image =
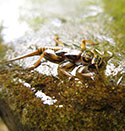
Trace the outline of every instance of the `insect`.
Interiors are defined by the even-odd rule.
[[[78,49],[66,48],[64,47],[64,43],[60,41],[59,40],[58,36],[54,38],[54,42],[55,41],[57,46],[53,47],[44,47],[37,50],[31,53],[8,61],[8,62],[12,62],[18,60],[28,57],[36,55],[40,55],[40,57],[36,63],[31,67],[28,68],[28,70],[32,70],[39,66],[41,63],[41,61],[43,58],[51,62],[58,63],[59,65],[59,70],[64,74],[69,77],[73,77],[72,76],[69,72],[65,71],[76,66],[78,67],[77,72],[78,73],[83,75],[81,76],[91,77],[89,70],[90,67],[94,67],[97,71],[98,74],[99,72],[99,68],[103,62],[103,58],[99,51],[95,49],[93,50],[87,50],[86,47],[86,42],[92,44],[92,45],[96,45],[100,43],[95,43],[91,41],[87,40],[83,40],[80,46],[81,47],[79,51]],[[58,46],[58,45],[62,45],[63,46]]]

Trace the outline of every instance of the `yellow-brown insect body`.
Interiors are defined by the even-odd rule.
[[[81,46],[81,50],[74,49],[70,48],[65,48],[61,46],[60,48],[59,46],[53,47],[44,47],[37,50],[29,54],[25,55],[21,57],[16,58],[9,61],[7,62],[13,62],[13,61],[22,59],[28,57],[36,55],[40,55],[40,57],[36,63],[31,67],[30,66],[29,70],[32,70],[40,65],[43,58],[47,60],[52,62],[60,64],[59,65],[59,69],[61,72],[69,77],[71,77],[71,74],[66,71],[66,70],[75,66],[78,66],[78,72],[83,75],[81,76],[87,76],[87,73],[83,74],[88,70],[88,67],[92,66],[90,65],[94,65],[98,71],[98,68],[101,64],[103,61],[102,57],[96,51],[88,50],[85,49],[85,42],[87,42],[93,45],[96,45],[97,43],[92,42],[88,40],[83,40]],[[63,43],[58,40],[58,37],[55,38],[56,45],[63,45]],[[91,77],[89,72],[88,76],[90,76]]]
[[[8,61],[8,62],[12,62],[18,60],[28,57],[35,56],[36,55],[40,55],[46,50],[50,50],[57,51],[63,48],[59,47],[42,47],[44,48],[39,48],[39,49],[33,52],[23,56],[19,57],[13,59]]]

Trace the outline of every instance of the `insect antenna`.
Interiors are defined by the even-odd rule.
[[[43,52],[41,51],[43,50],[39,49],[35,51],[26,55],[12,59],[7,61],[8,62],[6,63],[11,62],[22,59],[27,57],[36,56],[34,55],[39,55]]]

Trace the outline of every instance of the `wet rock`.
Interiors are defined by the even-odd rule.
[[[125,102],[123,98],[123,94],[125,87],[120,86],[108,85],[98,81],[100,78],[96,77],[95,81],[87,78],[88,79],[72,79],[74,80],[63,79],[63,80],[57,77],[43,75],[35,71],[30,72],[19,67],[15,69],[14,65],[10,67],[7,65],[3,65],[5,66],[0,67],[0,114],[6,124],[10,130],[18,131],[45,130],[58,130],[62,129],[67,130],[101,130],[103,129],[120,130],[124,129],[124,115]],[[86,87],[86,80],[88,81],[87,83],[88,85]]]

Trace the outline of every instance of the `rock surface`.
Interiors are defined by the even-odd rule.
[[[93,69],[90,71],[95,72],[95,76],[92,78],[86,78],[79,76],[74,77],[70,79],[62,75],[58,70],[58,64],[54,64],[48,61],[43,63],[36,69],[32,71],[28,71],[27,68],[35,62],[37,57],[29,58],[11,63],[0,63],[0,115],[8,127],[10,131],[39,131],[43,130],[47,131],[60,130],[68,131],[105,130],[114,130],[123,131],[125,128],[125,120],[124,116],[125,108],[125,101],[124,96],[125,92],[124,73],[124,36],[123,27],[122,19],[119,23],[117,17],[121,15],[118,10],[115,10],[116,14],[119,13],[117,16],[111,14],[111,16],[104,11],[104,3],[100,3],[100,1],[86,1],[78,0],[77,2],[64,0],[58,1],[59,0],[33,1],[26,1],[21,8],[20,19],[28,25],[31,30],[24,36],[12,41],[7,44],[5,42],[4,47],[0,42],[0,60],[4,56],[5,61],[10,59],[33,51],[42,46],[54,46],[53,38],[57,35],[59,36],[61,41],[65,42],[70,47],[76,49],[84,38],[95,42],[99,40],[100,44],[96,46],[87,45],[87,49],[96,48],[103,52],[108,51],[109,54],[114,52],[114,57],[108,61],[99,69],[100,75]],[[108,1],[107,6],[108,10],[112,6],[112,2]],[[120,1],[119,9],[123,9]]]
[[[109,129],[116,130],[124,130],[124,108],[125,110],[124,91],[125,87],[113,85],[112,83],[108,84],[105,80],[102,82],[98,82],[102,79],[98,77],[93,81],[89,79],[75,80],[59,79],[55,77],[43,75],[35,71],[34,72],[30,72],[19,67],[15,67],[6,65],[4,67],[0,67],[0,113],[4,121],[10,130],[18,131],[45,130],[61,130],[59,129],[68,130],[105,130]],[[86,82],[87,80],[88,87],[86,87]]]

